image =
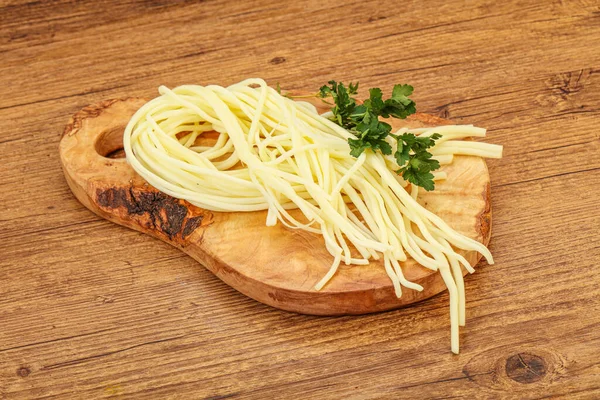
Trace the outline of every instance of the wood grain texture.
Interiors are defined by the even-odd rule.
[[[130,98],[121,100],[108,100],[83,108],[72,117],[63,132],[59,147],[62,167],[69,186],[80,202],[99,216],[165,241],[191,256],[236,290],[258,301],[284,310],[316,315],[364,314],[392,309],[426,299],[447,289],[440,274],[423,267],[410,258],[402,263],[403,275],[410,281],[423,286],[423,291],[405,290],[401,297],[396,296],[392,283],[385,271],[382,259],[363,266],[341,266],[331,281],[318,292],[314,287],[330,269],[332,257],[326,249],[321,235],[287,228],[281,224],[271,227],[266,226],[267,212],[237,213],[210,212],[166,195],[150,185],[129,166],[124,158],[107,157],[123,148],[123,133],[130,118],[146,102],[142,99]],[[491,234],[490,180],[486,163],[482,158],[462,156],[455,159],[451,164],[440,169],[449,176],[436,184],[436,190],[431,192],[422,191],[417,200],[458,232],[487,245]],[[403,121],[389,121],[395,129],[442,125],[452,122],[430,115],[418,113]],[[474,267],[481,257],[479,253],[462,251],[467,261]],[[320,113],[330,110],[321,101],[313,101]],[[290,210],[291,215],[301,221],[302,213],[298,210]]]
[[[593,399],[600,397],[600,192],[600,137],[597,127],[600,114],[600,9],[596,1],[430,1],[426,2],[328,1],[271,2],[266,0],[181,2],[127,0],[120,2],[0,1],[0,184],[0,399],[63,398],[356,398],[538,398]],[[450,354],[446,293],[396,311],[361,316],[315,317],[276,310],[240,295],[172,246],[100,219],[75,200],[62,175],[57,148],[65,123],[79,108],[110,98],[154,97],[159,84],[171,86],[190,82],[229,84],[254,75],[290,89],[316,88],[329,79],[360,80],[363,88],[407,82],[414,86],[419,111],[488,128],[488,140],[505,146],[505,158],[489,163],[495,229],[490,245],[496,265],[481,265],[467,280],[467,325],[461,332],[461,355]]]

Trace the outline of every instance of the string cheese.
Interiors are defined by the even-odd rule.
[[[455,249],[480,252],[491,265],[493,257],[484,245],[453,230],[440,218],[420,205],[417,200],[419,188],[406,182],[393,171],[398,168],[393,158],[367,150],[357,158],[351,157],[347,140],[354,135],[328,119],[308,103],[294,101],[281,95],[260,79],[249,79],[228,87],[185,85],[172,90],[163,86],[159,88],[160,95],[140,108],[131,119],[124,132],[124,148],[128,162],[143,178],[160,191],[208,210],[224,212],[242,212],[267,210],[266,225],[272,226],[279,222],[292,229],[301,229],[322,235],[325,246],[333,258],[331,268],[314,287],[319,291],[333,278],[340,264],[361,265],[383,258],[383,265],[399,298],[403,288],[422,291],[422,286],[405,279],[401,265],[410,257],[426,268],[440,272],[450,294],[451,348],[455,354],[459,351],[458,326],[464,325],[465,299],[461,265],[472,272],[472,267]],[[468,125],[453,125],[409,130],[413,134],[426,136],[436,133],[442,135],[430,152],[443,164],[451,163],[455,154],[501,158],[502,147],[485,143],[459,140],[469,137],[484,137],[486,130]],[[300,221],[289,214],[289,209],[300,209],[304,218]],[[446,179],[444,171],[436,171],[435,180]]]

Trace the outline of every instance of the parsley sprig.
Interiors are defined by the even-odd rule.
[[[435,189],[432,171],[440,167],[439,162],[432,158],[432,154],[427,151],[442,135],[436,134],[426,137],[418,137],[411,133],[406,133],[399,135],[391,134],[391,127],[388,123],[379,120],[379,117],[387,118],[391,117],[403,119],[416,112],[415,103],[409,97],[413,91],[413,86],[399,84],[394,86],[391,97],[384,100],[382,91],[378,88],[369,89],[369,98],[359,105],[351,95],[357,94],[359,84],[350,83],[347,88],[344,84],[332,80],[320,88],[318,96],[324,99],[329,97],[333,98],[332,120],[352,133],[356,138],[348,139],[352,156],[357,157],[369,148],[373,151],[379,150],[384,155],[392,155],[392,146],[385,140],[389,136],[397,141],[397,149],[393,156],[400,168],[396,172],[401,175],[404,179],[429,191]]]
[[[433,179],[434,175],[430,172],[437,169],[441,166],[437,160],[432,158],[432,154],[426,150],[435,145],[435,141],[442,136],[436,133],[426,137],[417,137],[413,134],[409,133],[405,133],[401,135],[395,135],[390,133],[390,136],[397,140],[397,150],[394,154],[397,164],[401,167],[396,172],[401,175],[404,179],[429,191],[434,190],[435,186]]]

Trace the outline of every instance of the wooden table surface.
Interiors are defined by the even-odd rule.
[[[0,399],[65,398],[323,398],[600,398],[600,17],[598,1],[463,2],[455,1],[400,2],[368,1],[134,1],[0,1]],[[488,141],[504,145],[504,159],[490,161],[494,218],[491,246],[496,265],[481,264],[467,280],[467,326],[461,330],[461,355],[453,355],[449,348],[448,295],[444,294],[403,309],[373,315],[340,317],[314,317],[285,312],[257,303],[229,288],[196,262],[164,243],[98,218],[76,201],[65,182],[58,159],[58,139],[70,115],[86,105],[106,99],[132,96],[153,97],[159,84],[209,83],[230,84],[248,77],[262,77],[287,89],[315,89],[328,80],[360,80],[363,88],[377,86],[389,90],[395,82],[413,84],[418,110],[488,128]]]

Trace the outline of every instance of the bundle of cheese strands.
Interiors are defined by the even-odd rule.
[[[426,268],[440,272],[450,294],[452,352],[459,352],[458,325],[464,325],[465,299],[461,265],[472,273],[473,267],[456,249],[479,252],[492,265],[492,255],[484,245],[455,231],[442,220],[417,202],[420,187],[406,182],[395,171],[398,167],[394,157],[370,150],[364,151],[357,157],[351,156],[348,142],[354,135],[324,115],[319,115],[313,105],[283,96],[260,79],[249,79],[229,87],[186,85],[171,89],[159,87],[160,96],[150,101],[137,111],[126,127],[123,143],[128,162],[145,180],[162,192],[208,210],[226,212],[268,211],[266,225],[281,223],[291,229],[301,229],[322,235],[324,245],[332,256],[331,269],[315,286],[318,291],[334,276],[340,264],[361,265],[383,258],[383,264],[398,297],[402,296],[402,287],[421,291],[423,287],[405,279],[401,265],[409,256]],[[435,144],[429,151],[442,164],[451,163],[454,154],[500,158],[502,146],[460,139],[485,136],[485,129],[464,125],[453,125],[409,130],[416,137],[436,136]],[[288,213],[289,209],[299,209],[304,217],[300,220]],[[435,171],[433,180],[445,179],[445,173]],[[398,145],[388,137],[390,146]]]

